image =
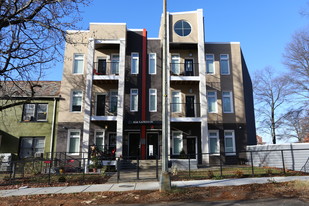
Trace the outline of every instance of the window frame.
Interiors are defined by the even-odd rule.
[[[138,90],[137,88],[134,88],[130,89],[130,112],[138,112],[138,103],[139,103],[138,99],[139,97]],[[132,103],[133,95],[136,96],[137,96],[136,108],[131,107],[133,106]],[[136,93],[134,92],[132,91],[136,91]]]
[[[220,141],[219,134],[219,130],[209,130],[208,133],[208,138],[209,150],[209,154],[213,156],[219,156],[220,154]],[[218,151],[217,153],[213,153],[211,152],[211,148],[210,139],[216,139]],[[216,133],[216,134],[215,138],[214,136],[210,136],[210,133]]]
[[[205,55],[206,65],[206,74],[213,75],[216,73],[215,70],[215,59],[214,54],[207,54]],[[212,60],[213,66],[213,72],[209,72],[208,69],[207,64],[208,66],[207,61],[209,61]],[[210,58],[206,57],[208,56],[213,56]]]
[[[74,53],[73,56],[73,65],[72,74],[75,75],[80,75],[84,73],[85,61],[85,57],[84,53]],[[82,71],[80,72],[75,72],[76,60],[82,60]],[[75,57],[79,55],[82,55],[82,58],[80,59]]]
[[[208,90],[207,93],[207,105],[208,113],[218,113],[218,104],[217,91],[213,90]],[[214,97],[215,99],[215,110],[213,111],[209,111],[209,102],[210,102],[208,98],[210,97]],[[212,95],[209,95],[208,92],[213,92],[216,94]]]
[[[110,69],[110,74],[115,75],[119,75],[119,71],[120,57],[119,53],[112,53],[110,57],[110,64],[111,62]],[[117,67],[115,68],[117,68],[114,74],[113,71],[113,65],[114,63],[118,63]],[[115,58],[116,55],[118,58]]]
[[[48,103],[25,103],[27,104],[23,104],[22,117],[22,122],[47,122],[48,120]],[[25,115],[26,105],[34,105],[33,117],[32,121],[30,117],[30,120],[25,119]],[[44,119],[39,119],[38,116],[39,113],[38,110],[39,105],[46,105],[46,118]]]
[[[83,109],[83,91],[81,90],[76,89],[78,90],[72,90],[71,93],[70,109],[70,112],[75,113],[81,113]],[[81,92],[81,106],[80,104],[81,108],[80,111],[73,111],[73,102],[74,98],[73,93],[75,92]]]
[[[180,54],[176,53],[172,54],[171,55],[171,69],[172,75],[180,75],[180,70],[181,70],[180,66],[181,68],[181,63],[180,63],[181,61]],[[178,63],[174,64],[173,61],[173,57],[177,57]],[[178,72],[175,72],[174,70],[174,66],[172,65],[177,65],[177,68]]]
[[[20,139],[18,156],[21,158],[35,157],[35,153],[37,153],[33,150],[35,150],[34,145],[34,143],[33,145],[35,139],[42,139],[44,140],[44,144],[42,148],[38,148],[43,150],[41,151],[43,152],[38,152],[40,153],[44,153],[46,142],[46,137],[42,136],[21,136]],[[22,151],[22,140],[24,139],[30,139],[32,140],[31,145],[31,150],[32,154],[31,156],[21,157]]]
[[[139,74],[139,53],[137,52],[132,52],[131,55],[131,74]],[[133,61],[137,60],[135,61],[137,61],[136,65],[137,65],[136,71],[133,71]],[[135,56],[136,55],[138,56]]]
[[[184,149],[183,142],[183,132],[181,131],[172,131],[172,154],[175,155],[180,155],[181,151]],[[177,139],[180,139],[181,141],[180,140],[181,148],[179,152],[180,153],[175,153],[175,144],[174,139],[175,139],[178,137],[175,137],[175,134],[178,134],[176,133],[180,134],[180,138]]]
[[[229,54],[220,54],[220,74],[223,75],[230,75],[230,67],[229,58]],[[227,61],[227,73],[223,73],[222,70],[223,72],[222,67],[222,61]],[[226,56],[224,55],[228,56],[225,58],[221,56]]]
[[[222,112],[225,113],[234,113],[234,109],[233,98],[233,92],[231,91],[222,91]],[[224,102],[224,97],[229,97],[230,99],[230,105],[231,111],[225,111],[224,108],[225,103]],[[226,93],[230,93],[229,94],[228,96],[223,94],[226,92]]]
[[[171,92],[171,96],[172,104],[173,105],[171,110],[173,114],[174,113],[182,113],[182,98],[181,91],[179,90],[175,90]],[[174,93],[178,93],[179,94],[175,96],[179,96],[179,102],[177,102],[177,103],[173,101]],[[179,111],[174,111],[174,105],[175,105],[178,104],[179,106]]]
[[[183,19],[181,19],[176,22],[175,23],[173,26],[173,30],[178,36],[183,37],[189,36],[192,32],[192,25],[187,21]],[[186,28],[184,25],[184,23],[188,24],[189,28]],[[178,27],[178,26],[181,22],[181,27]],[[188,31],[188,30],[190,31],[186,34],[185,30],[186,31]]]
[[[116,113],[117,115],[118,101],[118,90],[110,90],[109,101],[109,112],[112,113]],[[114,111],[112,111],[112,97],[116,97],[117,98],[116,105],[116,110]],[[117,92],[117,95],[113,94],[113,92]]]
[[[236,148],[235,135],[235,131],[233,130],[224,130],[224,151],[226,156],[235,156],[236,154]],[[233,148],[233,152],[229,153],[226,152],[226,139],[228,138],[232,138]],[[232,132],[232,136],[228,136],[227,138],[226,133],[228,132]]]
[[[149,112],[157,112],[157,89],[151,88],[149,90]],[[151,96],[154,96],[155,98],[154,104],[156,105],[154,105],[155,109],[153,111],[151,108],[151,104],[152,100],[151,102]],[[151,91],[154,91],[154,94],[151,94]]]
[[[68,129],[67,144],[67,153],[70,155],[79,155],[80,151],[80,147],[81,135],[81,130],[79,129]],[[78,143],[78,151],[74,153],[70,153],[70,146],[71,136],[71,132],[79,132]]]
[[[148,74],[151,75],[156,75],[157,73],[157,54],[155,53],[149,53],[148,56]],[[154,62],[154,70],[155,71],[151,72],[151,61],[153,58]],[[154,57],[152,58],[151,55],[154,55]]]
[[[105,129],[95,129],[94,134],[94,143],[98,149],[97,140],[97,132],[103,132],[103,138],[102,145],[99,146],[102,146],[102,151],[105,151]]]

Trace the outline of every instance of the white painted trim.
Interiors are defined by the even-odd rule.
[[[224,113],[228,113],[226,114],[230,113],[234,113],[234,105],[233,101],[234,103],[233,92],[231,91],[224,91],[223,89],[221,97],[222,98],[222,112]],[[223,96],[223,92],[229,92],[230,101],[231,111],[232,112],[225,112],[224,109],[224,105],[223,104],[224,104],[223,100],[224,94]]]
[[[173,108],[174,104],[178,104],[180,105],[179,107],[179,111],[173,111],[173,109],[171,109],[171,112],[174,113],[182,113],[182,102],[183,104],[182,94],[181,90],[173,90],[171,93],[171,104]],[[178,103],[174,102],[173,101],[173,95],[174,97],[173,93],[177,93],[176,92],[180,94],[175,96],[179,96],[179,101]]]
[[[102,146],[103,146],[103,151],[105,148],[105,129],[95,129],[94,134],[94,144],[97,146],[96,140],[97,136],[97,132],[103,132],[103,145],[99,145]]]
[[[170,78],[171,81],[200,81],[200,77],[198,76],[173,76],[173,74]]]
[[[218,113],[218,104],[217,91],[215,90],[207,90],[206,93],[207,97],[207,101],[209,104],[208,100],[208,96],[209,98],[208,92],[215,92],[215,96],[214,94],[215,100],[215,111],[213,112],[211,112],[208,110],[208,113]],[[208,105],[207,104],[207,109],[208,109]]]
[[[219,63],[220,61],[220,75],[227,76],[225,75],[230,75],[231,74],[230,61],[230,55],[228,54],[220,54],[220,58]],[[227,74],[223,74],[222,72],[221,65],[221,61],[223,60],[227,60],[228,69],[228,73]],[[227,58],[222,58],[221,56],[224,56],[222,55],[227,55]]]
[[[143,31],[143,29],[126,29],[129,31]]]
[[[117,117],[115,116],[91,116],[91,121],[117,121]]]
[[[172,154],[175,155],[179,155],[180,153],[177,154],[174,152],[174,147],[175,149],[174,144],[174,138],[175,140],[174,135],[176,133],[181,133],[181,138],[180,136],[181,140],[181,148],[180,152],[182,152],[181,151],[183,148],[183,136],[183,132],[181,131],[172,131]]]
[[[118,39],[96,39],[95,42],[95,44],[120,44],[120,40]]]
[[[140,56],[138,52],[132,52],[131,55],[131,74],[135,75],[139,74],[139,57]],[[136,72],[133,73],[132,70],[133,72],[133,65],[132,67],[133,63],[133,60],[137,60],[137,68]],[[135,54],[139,55],[137,57],[132,56],[135,55],[137,55]]]
[[[209,75],[215,75],[216,73],[215,61],[215,57],[213,53],[207,53],[205,54],[206,64],[206,74]],[[213,58],[212,57],[213,63],[213,68],[214,72],[212,73],[207,73],[207,55],[211,55]]]
[[[138,99],[139,101],[139,90],[136,88],[131,88],[130,91],[130,112],[138,112],[138,107],[139,103]],[[132,110],[132,99],[133,95],[136,95],[137,97],[137,108],[135,109],[134,107]],[[135,90],[138,92],[133,94],[132,91]]]
[[[70,100],[70,112],[73,113],[81,113],[83,111],[84,93],[81,89],[73,89],[72,91],[71,89]],[[78,91],[79,92],[80,90],[81,94],[81,99],[82,97],[81,106],[81,111],[74,111],[72,110],[73,104],[73,93],[74,91]]]
[[[197,13],[198,10],[194,10],[196,11],[192,11],[178,12],[172,12],[168,14],[172,15],[185,14]]]
[[[212,157],[213,156],[219,156],[220,154],[220,141],[219,134],[219,130],[209,130],[208,132],[209,137],[208,135],[209,139],[208,138],[209,143],[209,152]],[[211,150],[210,147],[210,140],[212,138],[216,138],[217,140],[217,144],[219,152],[214,154],[210,153]],[[216,133],[216,137],[211,137],[209,134],[210,133]]]
[[[151,75],[156,75],[157,73],[157,54],[155,53],[149,53],[148,56],[148,74]],[[150,73],[150,58],[151,60],[150,55],[153,54],[154,54],[155,58],[154,57],[155,62],[155,66],[154,71],[155,69],[154,73]]]
[[[149,96],[148,94],[149,98],[148,96],[149,102],[149,106],[148,104],[149,108],[149,112],[157,112],[157,98],[158,100],[157,95],[157,89],[153,88],[150,88],[149,91]],[[151,104],[150,106],[151,101],[150,96],[151,98],[151,94],[150,91],[152,90],[156,93],[154,94],[155,96],[155,110],[151,110]]]
[[[205,44],[225,44],[229,45],[234,44],[240,44],[240,42],[205,42]]]
[[[171,118],[171,122],[202,122],[202,118],[198,117],[178,117],[174,118]]]
[[[75,75],[82,75],[84,74],[85,66],[85,54],[83,53],[73,53],[73,61],[72,66],[73,64],[72,70],[72,74]],[[82,71],[81,73],[74,73],[75,63],[76,57],[77,55],[81,55],[83,56],[82,58],[83,62]]]
[[[111,74],[113,75],[95,75],[93,76],[93,80],[113,80],[117,81],[119,80],[119,76],[117,75]]]

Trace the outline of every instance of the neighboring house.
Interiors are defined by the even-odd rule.
[[[1,86],[0,93],[0,119],[0,135],[1,139],[0,148],[0,153],[11,153],[19,158],[40,157],[45,153],[51,152],[53,149],[52,144],[55,145],[56,141],[56,119],[58,111],[57,103],[60,99],[59,95],[60,87],[60,81],[37,81],[33,82],[21,81],[16,82],[0,82]]]
[[[58,128],[57,151],[62,152],[67,152],[71,155],[87,155],[90,145],[96,144],[100,148],[107,151],[116,150],[116,157],[134,157],[138,155],[142,159],[151,159],[161,154],[162,120],[162,43],[161,32],[158,38],[148,38],[146,29],[128,29],[126,23],[90,23],[89,30],[81,31],[69,31],[69,38],[74,39],[74,44],[66,44],[63,77],[61,85],[61,95],[66,100],[60,102]],[[170,158],[178,158],[183,150],[186,154],[207,153],[212,155],[192,155],[191,158],[197,159],[199,163],[208,163],[212,158],[217,158],[220,153],[226,156],[226,162],[232,162],[237,160],[237,152],[245,149],[247,145],[256,145],[255,123],[251,80],[238,42],[211,43],[205,42],[203,10],[174,13],[169,13],[168,32],[168,45],[169,55],[168,62],[170,73],[168,84],[169,94],[169,112],[168,121]]]

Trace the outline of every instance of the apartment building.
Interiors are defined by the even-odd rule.
[[[66,44],[63,77],[61,84],[61,96],[65,99],[60,102],[58,125],[57,152],[67,152],[71,155],[87,155],[90,146],[95,145],[106,152],[115,151],[116,157],[127,157],[145,159],[151,159],[161,154],[162,136],[162,38],[161,31],[158,38],[148,38],[146,29],[128,29],[125,23],[90,23],[89,30],[81,31],[69,31],[68,37],[73,41]],[[206,164],[216,158],[218,154],[222,153],[228,162],[237,159],[237,152],[244,149],[246,145],[256,144],[252,89],[252,85],[239,43],[230,42],[222,43],[215,43],[205,42],[203,9],[188,12],[168,13],[168,68],[170,72],[168,78],[169,98],[168,113],[169,149],[169,158],[179,158],[181,153],[190,154],[191,158]]]

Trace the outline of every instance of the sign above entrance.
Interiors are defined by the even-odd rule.
[[[162,121],[150,121],[144,120],[146,121],[139,120],[141,121],[128,121],[128,124],[132,124],[143,125],[153,124],[157,124],[161,125],[162,123]]]

